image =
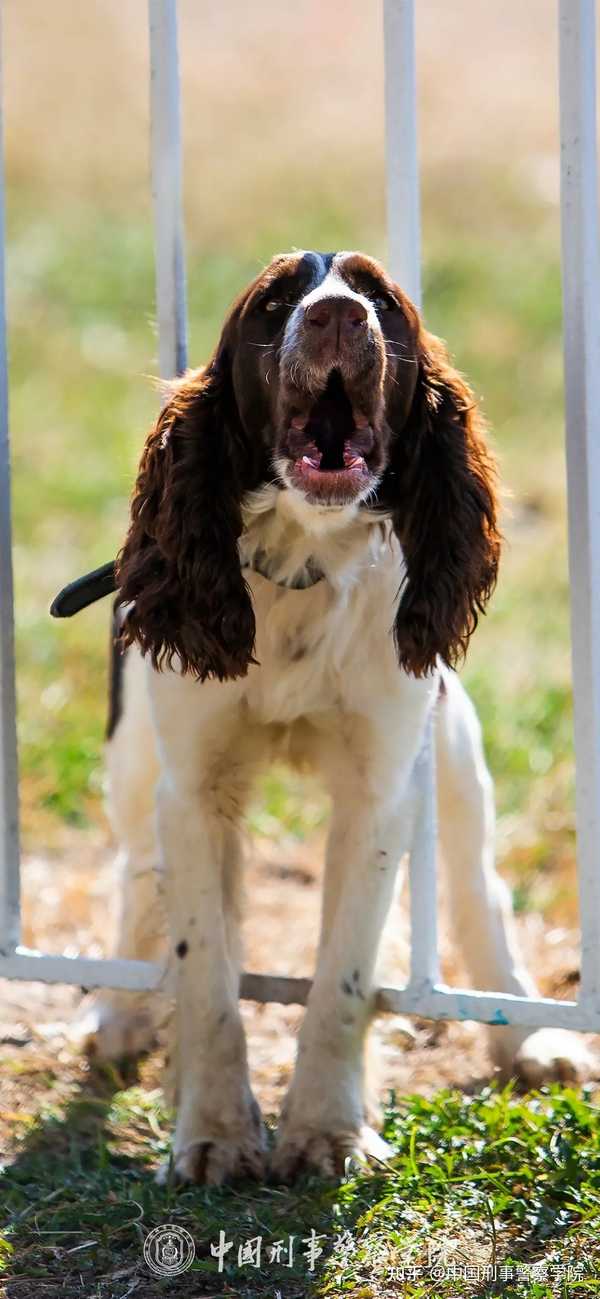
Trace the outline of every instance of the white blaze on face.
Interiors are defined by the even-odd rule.
[[[309,363],[301,355],[301,345],[305,313],[313,305],[320,301],[341,298],[359,303],[367,312],[367,325],[373,333],[381,333],[381,325],[372,302],[367,296],[355,292],[342,276],[343,262],[347,254],[337,254],[328,271],[324,259],[320,257],[321,269],[325,274],[318,284],[301,298],[290,314],[285,329],[280,353],[282,366],[298,386],[304,386],[311,392],[326,379],[332,364],[327,361],[320,365],[316,358]]]

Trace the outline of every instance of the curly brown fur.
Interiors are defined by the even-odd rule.
[[[497,474],[495,461],[484,439],[484,425],[469,387],[449,363],[445,347],[440,340],[420,329],[418,340],[418,382],[408,420],[392,444],[390,468],[394,526],[403,548],[407,571],[394,624],[394,634],[400,666],[419,677],[433,670],[437,656],[452,666],[464,658],[468,643],[496,583],[501,541],[497,520]]]
[[[117,565],[122,601],[134,602],[124,628],[125,643],[136,640],[156,668],[171,667],[176,657],[183,672],[193,672],[201,681],[211,676],[222,679],[244,676],[251,661],[255,636],[255,621],[250,596],[240,569],[237,544],[242,528],[241,501],[244,454],[225,375],[220,374],[218,360],[205,370],[190,371],[174,388],[173,394],[146,441],[132,501],[129,531]]]

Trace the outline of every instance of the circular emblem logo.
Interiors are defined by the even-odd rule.
[[[152,1230],[145,1239],[143,1250],[144,1258],[151,1271],[161,1276],[173,1276],[188,1270],[195,1258],[195,1246],[193,1238],[187,1230],[174,1224],[165,1224]]]

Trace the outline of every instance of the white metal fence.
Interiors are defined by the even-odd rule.
[[[451,989],[438,982],[435,781],[431,737],[419,765],[421,809],[411,861],[411,971],[407,987],[379,989],[378,1009],[427,1017],[600,1030],[600,620],[600,256],[598,239],[595,56],[595,0],[559,0],[561,192],[568,488],[580,907],[582,936],[580,997],[578,1003],[518,997],[503,993]],[[6,343],[4,281],[3,166],[0,159],[0,977],[141,990],[159,985],[162,969],[147,962],[47,955],[20,946],[18,784],[15,706]],[[149,0],[151,61],[152,159],[156,254],[156,284],[161,376],[170,377],[186,365],[186,324],[181,179],[176,0]],[[385,86],[390,270],[415,301],[420,302],[420,248],[414,23],[414,0],[384,0]],[[257,1001],[306,1002],[310,984],[306,979],[244,974],[240,995]]]

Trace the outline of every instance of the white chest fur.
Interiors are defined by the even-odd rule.
[[[250,670],[244,695],[254,716],[262,721],[283,723],[324,711],[361,711],[368,697],[370,712],[374,696],[397,695],[402,675],[398,669],[390,629],[403,570],[402,553],[387,524],[359,510],[319,512],[294,499],[293,493],[264,490],[248,504],[242,554],[251,565],[259,554],[261,568],[273,581],[253,572],[246,574],[252,591],[257,623],[256,656],[261,668]],[[306,589],[287,589],[278,583],[302,580],[303,569],[309,559],[324,575],[323,580]]]

